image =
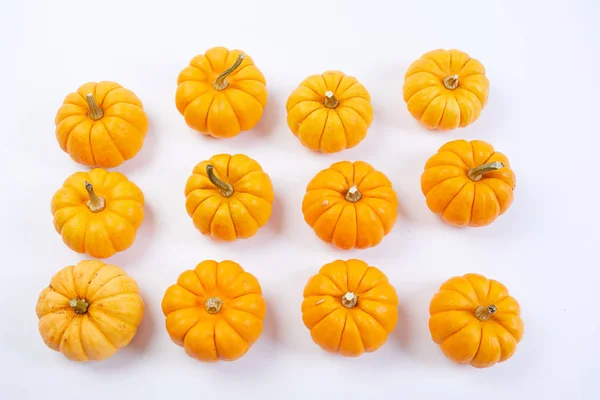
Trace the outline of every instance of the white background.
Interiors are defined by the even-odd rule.
[[[0,315],[0,398],[7,399],[259,398],[270,399],[496,398],[599,399],[599,370],[599,229],[600,82],[600,3],[596,1],[309,1],[81,1],[0,1],[1,222]],[[124,268],[139,284],[147,306],[146,316],[132,344],[102,363],[77,364],[46,348],[38,334],[35,307],[38,295],[56,271],[85,257],[69,251],[53,228],[49,199],[72,172],[88,169],[75,163],[60,149],[54,135],[54,116],[64,97],[86,81],[115,80],[140,96],[151,123],[144,147],[136,157],[117,168],[142,188],[147,200],[146,218],[132,247],[108,260]],[[233,259],[259,278],[269,307],[262,336],[246,356],[233,363],[204,364],[190,358],[167,337],[160,305],[164,291],[184,271],[204,259]],[[401,308],[399,324],[382,350],[353,360],[326,353],[314,344],[301,319],[302,290],[309,277],[328,261],[358,257],[384,270],[399,293]],[[526,333],[513,358],[486,371],[450,363],[428,336],[428,303],[440,284],[449,277],[474,271],[503,282],[521,304]],[[379,246],[368,250],[343,252],[321,242],[302,219],[301,204],[306,184],[318,171],[339,160],[366,160],[389,176],[400,198],[400,217],[394,230]],[[515,200],[508,212],[489,227],[460,229],[445,225],[427,209],[419,184],[424,163],[444,142],[460,138],[486,140],[508,156],[517,177]],[[266,76],[269,98],[263,119],[255,129],[228,140],[209,139],[187,128],[174,103],[177,75],[193,56],[219,45],[245,50]],[[184,184],[196,163],[220,153],[243,152],[259,161],[271,177],[277,194],[272,219],[254,238],[227,244],[216,243],[196,231],[185,210]],[[434,48],[460,48],[485,64],[491,85],[489,102],[480,119],[467,128],[444,133],[428,132],[410,117],[402,98],[403,73],[414,59]],[[292,90],[308,75],[335,68],[357,77],[371,93],[376,116],[367,137],[358,147],[331,155],[314,154],[303,147],[286,126],[285,101]]]

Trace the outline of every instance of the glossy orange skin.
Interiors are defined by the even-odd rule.
[[[202,233],[210,236],[217,241],[231,241],[241,238],[248,238],[256,234],[259,228],[265,225],[271,216],[274,197],[273,187],[270,178],[256,161],[243,154],[230,155],[226,154],[220,154],[213,157],[196,165],[186,184],[185,190],[186,200],[186,209],[196,228]],[[206,167],[209,163],[213,165],[219,178],[231,184],[234,189],[234,194],[230,197],[224,197],[219,190],[207,177]]]
[[[253,128],[261,118],[268,99],[265,79],[262,73],[254,64],[253,60],[244,52],[245,58],[240,66],[226,78],[228,87],[220,91],[213,88],[212,84],[219,75],[234,64],[241,51],[237,50],[229,50],[223,47],[215,47],[208,50],[205,54],[196,56],[191,60],[190,65],[181,71],[178,78],[178,85],[176,95],[176,105],[179,112],[183,115],[188,126],[202,134],[220,138],[228,138]]]
[[[463,276],[451,278],[443,284],[433,298],[430,304],[430,312],[429,327],[432,338],[435,343],[439,344],[444,354],[455,363],[471,365],[478,368],[486,368],[507,360],[515,353],[518,344],[523,337],[524,325],[520,315],[520,307],[517,301],[509,295],[507,288],[498,281],[488,279],[481,275],[475,274],[467,274]],[[487,307],[492,304],[497,307],[497,311],[486,321],[480,321],[475,315],[475,309],[479,306]]]
[[[403,89],[403,96],[411,115],[429,129],[435,129],[444,131],[467,126],[477,120],[487,103],[489,91],[489,82],[485,74],[485,68],[480,62],[461,51],[453,49],[449,50],[438,49],[427,53],[411,64],[406,73]],[[452,90],[445,87],[443,83],[444,78],[458,74],[458,87]]]
[[[356,357],[366,352],[372,352],[380,348],[386,341],[388,336],[395,328],[398,318],[398,299],[394,287],[390,285],[386,276],[378,269],[360,260],[352,259],[346,261],[338,260],[323,266],[318,273],[309,280],[304,290],[304,300],[302,304],[302,316],[304,324],[310,330],[313,341],[326,351],[340,354],[349,357]],[[349,291],[359,296],[355,307],[347,308],[341,304],[341,297]]]
[[[317,174],[309,183],[303,200],[302,207],[305,221],[313,228],[317,236],[324,241],[344,250],[355,248],[363,249],[375,246],[391,231],[395,224],[397,217],[398,200],[390,181],[382,172],[376,170],[366,162],[358,161],[353,163],[348,161],[343,161],[334,164]],[[355,184],[362,195],[361,199],[354,203],[348,201],[345,197],[346,193]]]
[[[373,110],[370,96],[365,87],[354,78],[339,71],[327,71],[322,74],[309,76],[292,92],[287,101],[286,105],[288,125],[293,133],[298,137],[303,145],[311,150],[326,153],[332,153],[356,146],[366,137],[368,129],[373,119]],[[326,108],[323,102],[327,91],[332,91],[339,102],[336,108]]]
[[[97,258],[107,258],[130,247],[134,242],[137,230],[140,226],[144,218],[144,196],[141,190],[123,174],[118,172],[112,172],[99,168],[95,168],[88,172],[77,172],[70,176],[52,198],[51,207],[55,229],[61,236],[65,244],[71,249],[79,253],[85,253]],[[85,188],[86,180],[93,185],[95,193],[105,199],[105,209],[96,213],[92,212],[86,205],[89,198]]]
[[[255,277],[242,269],[240,265],[232,261],[219,262],[208,260],[198,264],[194,270],[187,270],[180,275],[176,284],[168,288],[162,301],[162,310],[166,318],[166,328],[173,342],[183,347],[188,355],[202,361],[233,361],[243,356],[257,340],[262,332],[266,306],[259,283]],[[216,295],[224,302],[219,312],[215,314],[208,313],[205,307],[205,300]]]
[[[506,156],[500,152],[496,152],[490,144],[477,140],[468,142],[464,140],[457,140],[446,143],[427,162],[421,178],[421,185],[422,191],[426,198],[427,205],[432,212],[441,216],[444,221],[452,225],[478,227],[488,225],[495,221],[497,217],[505,213],[512,203],[514,196],[513,192],[516,182],[515,174],[510,168],[510,163]],[[499,161],[503,163],[505,167],[495,171],[486,172],[479,181],[473,181],[466,175],[469,169],[490,162]]]
[[[126,160],[133,158],[142,148],[148,128],[148,120],[141,101],[134,93],[115,82],[104,81],[102,82],[90,82],[83,85],[76,91],[67,95],[62,106],[58,110],[55,119],[57,140],[62,150],[68,153],[75,162],[92,167],[112,168],[120,165]],[[90,110],[85,98],[88,93],[93,94],[97,104],[103,111],[104,115],[100,120],[92,120],[88,115]]]
[[[39,319],[39,331],[45,344],[50,348],[61,353],[68,359],[80,362],[104,360],[116,353],[118,349],[128,345],[135,335],[144,315],[144,304],[135,280],[128,276],[121,268],[95,260],[87,260],[65,268],[58,272],[51,280],[50,285],[40,293],[36,307],[36,313]],[[89,304],[86,313],[78,314],[68,305],[72,299],[85,299]]]

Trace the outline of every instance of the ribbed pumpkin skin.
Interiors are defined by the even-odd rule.
[[[262,168],[258,162],[243,154],[220,154],[213,157],[196,165],[192,174],[188,179],[185,189],[187,214],[192,218],[194,225],[202,234],[207,235],[218,241],[233,241],[239,239],[249,238],[255,235],[259,229],[265,225],[271,216],[274,193],[272,183],[267,173]],[[234,194],[226,198],[210,180],[206,171],[209,164],[214,166],[217,176],[222,180],[232,185]]]
[[[286,102],[287,122],[290,129],[303,145],[311,150],[326,153],[331,153],[354,147],[360,143],[367,135],[367,131],[373,120],[373,111],[370,94],[362,84],[355,78],[338,71],[327,71],[322,74],[309,76],[291,94]]]
[[[506,212],[513,202],[516,177],[510,166],[509,160],[503,153],[495,151],[491,145],[483,141],[476,140],[468,142],[464,140],[457,140],[446,143],[427,162],[421,178],[421,186],[427,205],[432,212],[441,216],[444,222],[457,226],[481,227],[489,225]],[[467,175],[470,169],[494,162],[501,162],[504,168],[484,173],[479,180],[474,181]]]
[[[357,357],[366,352],[372,352],[380,348],[386,341],[388,336],[395,328],[398,318],[398,299],[394,287],[390,285],[386,276],[378,269],[369,265],[362,260],[352,259],[346,261],[338,260],[323,266],[317,274],[310,278],[304,290],[304,300],[302,304],[302,316],[304,324],[310,330],[313,341],[326,351],[349,357]],[[348,296],[353,297],[354,304],[348,303]]]
[[[51,211],[53,216],[55,231],[61,235],[63,241],[69,248],[78,253],[84,253],[96,258],[106,258],[129,248],[134,242],[137,232],[144,219],[144,196],[140,188],[120,172],[110,172],[98,167],[87,172],[80,171],[75,173],[65,180],[62,187],[56,192],[51,201]],[[93,212],[88,205],[90,197],[86,189],[86,182],[91,184],[96,195],[104,199],[105,207],[101,211]]]
[[[162,303],[162,311],[166,318],[166,329],[173,342],[182,347],[189,356],[201,361],[212,362],[220,360],[225,361],[233,361],[243,356],[260,337],[263,327],[263,322],[266,312],[266,303],[262,296],[262,291],[258,280],[235,262],[227,260],[221,262],[206,260],[198,264],[194,270],[187,270],[180,275],[176,283],[166,290]],[[218,309],[209,307],[210,301],[218,298],[220,304]]]
[[[144,315],[144,304],[135,281],[120,268],[97,260],[87,260],[65,268],[58,272],[51,280],[49,286],[40,293],[36,307],[36,313],[39,319],[39,332],[45,344],[50,348],[61,353],[70,360],[82,362],[103,360],[111,356],[121,348],[129,344],[135,335]],[[84,307],[76,302],[86,302]]]
[[[229,50],[223,47],[215,47],[210,49],[204,54],[194,57],[188,66],[182,70],[178,77],[178,85],[175,99],[177,108],[189,127],[203,134],[219,138],[228,138],[236,136],[241,132],[252,129],[262,117],[268,98],[265,79],[262,73],[255,65],[251,57],[239,50]],[[213,85],[218,76],[234,64],[242,52],[244,58],[240,65],[226,78],[227,87],[218,91]]]
[[[83,85],[76,91],[67,95],[55,118],[56,130],[56,138],[62,150],[66,152],[76,162],[91,167],[111,168],[119,166],[125,161],[134,157],[142,148],[148,129],[148,118],[143,108],[142,102],[134,93],[115,82],[104,81],[102,82],[90,82]],[[102,111],[102,117],[97,120],[90,117],[90,107],[86,99],[87,94],[92,95],[97,105]]]
[[[360,161],[355,162],[343,161],[335,163],[328,168],[319,172],[309,183],[302,204],[302,211],[306,222],[320,239],[342,249],[346,250],[354,248],[363,249],[378,245],[393,228],[396,222],[398,214],[398,199],[390,181],[383,173],[373,168],[370,164]],[[360,193],[360,199],[354,202],[350,201],[346,197],[349,191],[354,189]]]
[[[478,368],[487,368],[511,358],[523,336],[524,325],[520,315],[520,305],[509,293],[506,287],[501,283],[478,274],[467,274],[463,276],[453,277],[445,282],[431,300],[429,326],[431,336],[435,343],[439,344],[444,354],[455,363],[471,365]],[[487,315],[488,319],[483,321],[476,316],[478,307],[488,308],[494,306],[494,312]]]
[[[468,126],[477,120],[488,101],[489,89],[489,83],[484,66],[477,60],[472,58],[467,54],[456,49],[448,50],[438,49],[427,53],[411,64],[405,74],[405,80],[403,88],[403,95],[408,109],[412,116],[428,129],[445,131]]]

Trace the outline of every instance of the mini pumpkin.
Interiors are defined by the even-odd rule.
[[[370,164],[360,161],[355,162],[343,161],[332,164],[329,168],[318,173],[309,183],[303,200],[302,207],[305,221],[313,228],[317,236],[324,241],[344,250],[355,248],[363,249],[375,246],[381,242],[384,236],[390,232],[395,224],[397,217],[398,199],[389,179],[381,172],[373,168]]]
[[[382,346],[396,325],[398,318],[398,299],[394,287],[390,285],[384,273],[361,260],[353,259],[346,261],[338,260],[323,266],[318,273],[309,280],[304,290],[304,300],[302,304],[302,316],[304,324],[308,328],[315,343],[328,352],[339,353],[344,356],[355,357],[367,352],[373,352]]]
[[[215,47],[208,50],[205,54],[196,56],[191,60],[190,65],[183,69],[179,75],[176,96],[176,107],[184,117],[187,125],[203,134],[219,138],[229,138],[237,135],[242,131],[251,130],[260,120],[267,102],[266,80],[251,58],[240,50],[229,50],[223,47]]]
[[[185,191],[187,212],[192,219],[196,228],[202,233],[220,241],[231,241],[241,238],[248,238],[256,234],[259,228],[265,225],[271,216],[274,194],[271,181],[258,162],[242,154],[231,155],[221,154],[213,157],[196,165],[186,184]]]
[[[516,178],[505,155],[495,151],[491,145],[483,141],[476,140],[469,142],[465,140],[457,140],[446,143],[427,162],[421,178],[421,185],[422,191],[426,198],[427,205],[432,212],[441,216],[444,221],[452,225],[477,227],[491,224],[499,216],[506,212],[512,203]]]
[[[439,344],[444,354],[455,363],[468,364],[478,368],[486,368],[507,360],[514,354],[524,332],[524,325],[520,315],[520,305],[509,293],[506,287],[501,283],[478,274],[467,274],[463,276],[454,277],[446,281],[434,296],[430,304],[429,329],[434,342]]]
[[[108,168],[115,167],[132,158],[139,152],[143,145],[148,128],[148,120],[141,101],[134,93],[115,82],[104,81],[102,82],[90,82],[83,85],[76,91],[67,95],[62,106],[58,109],[55,120],[57,140],[63,151],[67,152],[74,161],[87,166]]]
[[[121,268],[95,260],[84,260],[73,266],[69,266],[61,270],[52,278],[48,287],[42,290],[37,302],[36,311],[39,321],[39,332],[45,344],[50,348],[61,353],[70,360],[83,362],[103,360],[113,355],[119,349],[129,344],[135,335],[144,315],[144,304],[135,280],[127,275]]]
[[[486,76],[484,66],[478,61],[472,58],[466,53],[455,49],[449,50],[438,49],[427,53],[411,64],[406,72],[403,90],[404,99],[411,115],[429,129],[435,129],[444,131],[467,126],[478,119],[488,100],[489,82]]]
[[[289,97],[286,104],[288,125],[293,133],[298,137],[303,145],[312,150],[327,153],[337,152],[357,145],[366,137],[368,129],[373,119],[373,112],[370,96],[365,87],[354,78],[339,71],[327,71],[322,74],[309,76],[292,93]]]
[[[97,258],[104,258],[109,257],[130,247],[134,241],[136,233],[144,218],[144,197],[142,191],[122,173],[116,172],[110,172],[100,168],[95,168],[88,172],[77,172],[70,176],[52,198],[51,209],[54,219],[54,227],[68,247],[79,253],[86,253]]]
[[[198,264],[194,270],[187,270],[180,275],[176,284],[168,288],[162,301],[162,310],[166,318],[166,328],[173,342],[183,347],[188,355],[202,361],[233,361],[243,356],[257,340],[262,332],[266,306],[258,280],[233,261],[216,262],[211,259]]]

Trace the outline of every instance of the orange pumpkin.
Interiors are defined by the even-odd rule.
[[[230,51],[222,46],[209,49],[204,55],[198,55],[191,60],[190,65],[181,71],[178,78],[178,86],[176,94],[176,105],[179,111],[183,115],[188,126],[206,135],[221,138],[229,138],[237,135],[242,131],[251,130],[261,118],[267,102],[266,82],[264,76],[247,54],[239,50]]]
[[[524,332],[524,324],[520,317],[520,307],[517,301],[509,295],[507,288],[501,283],[495,280],[490,280],[479,274],[468,274],[451,278],[442,285],[431,301],[429,327],[433,341],[439,344],[444,354],[455,363],[470,364],[475,367],[482,368],[490,367],[499,362],[504,362],[514,354]]]
[[[375,246],[391,231],[396,222],[398,202],[396,194],[389,179],[381,172],[376,170],[366,162],[358,161],[353,163],[348,161],[336,162],[328,168],[318,173],[309,183],[303,200],[302,207],[305,221],[312,227],[319,238],[341,249],[364,248]]]
[[[213,157],[196,165],[186,184],[185,190],[187,211],[197,229],[202,233],[210,236],[214,239],[224,241],[231,241],[241,238],[248,238],[256,234],[259,228],[265,225],[270,218],[274,199],[274,194],[271,180],[256,161],[243,154],[230,155],[226,154],[220,154]]]
[[[303,145],[312,150],[327,153],[337,152],[357,145],[365,138],[373,117],[370,95],[363,85],[358,82],[356,78],[346,75],[339,71],[327,71],[321,75],[313,75],[308,77],[292,93],[286,103],[288,125],[293,133],[298,137]]]
[[[134,157],[142,147],[148,128],[148,119],[143,109],[142,103],[136,95],[115,82],[104,81],[98,83],[90,82],[83,85],[75,92],[68,95],[57,112],[55,120],[56,128],[56,137],[62,150],[68,153],[73,160],[86,166],[110,168],[115,167]]]
[[[52,278],[48,287],[42,290],[37,302],[36,311],[39,321],[39,331],[45,344],[50,348],[61,353],[70,360],[83,362],[92,360],[97,361],[110,357],[119,349],[129,344],[135,335],[144,315],[144,304],[135,280],[128,276],[121,268],[95,260],[87,260],[65,268],[60,271]]]
[[[386,276],[376,267],[369,266],[364,261],[354,259],[346,261],[338,260],[323,266],[318,273],[310,279],[304,290],[304,300],[302,304],[302,316],[304,324],[310,330],[313,341],[326,351],[338,353],[344,356],[355,357],[367,352],[373,352],[383,345],[394,328],[398,319],[398,299],[394,287],[390,285]]]
[[[499,216],[506,212],[513,200],[513,190],[517,181],[506,156],[500,152],[496,152],[490,144],[477,140],[469,142],[462,140],[457,140],[446,143],[427,162],[421,178],[421,185],[422,191],[426,198],[427,205],[432,212],[441,216],[444,221],[452,225],[477,227],[491,224]]]
[[[460,127],[466,127],[478,119],[488,100],[489,82],[485,74],[485,67],[479,62],[460,50],[448,50],[438,49],[427,53],[410,65],[406,73],[403,89],[404,99],[411,115],[429,129],[448,130]]]
[[[124,175],[118,172],[109,172],[99,167],[88,172],[77,172],[70,176],[52,198],[51,209],[54,219],[54,227],[68,247],[79,253],[86,253],[97,258],[105,258],[130,247],[135,239],[136,233],[144,218],[144,196],[140,189]]]
[[[202,361],[233,361],[243,356],[258,339],[262,331],[266,308],[259,283],[255,277],[242,269],[240,265],[232,261],[219,262],[208,260],[198,264],[194,270],[187,270],[180,275],[176,284],[168,288],[162,301],[162,310],[166,318],[166,328],[173,342],[183,347],[188,355]]]

